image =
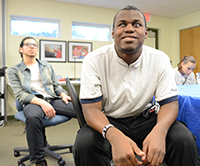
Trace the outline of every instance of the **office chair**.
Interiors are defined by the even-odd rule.
[[[71,118],[64,116],[60,115],[56,115],[54,118],[50,119],[47,118],[49,117],[45,117],[43,120],[43,135],[45,151],[45,156],[53,158],[57,160],[59,165],[59,166],[63,166],[65,165],[65,161],[62,158],[62,157],[55,153],[53,151],[65,149],[69,149],[69,150],[72,154],[72,145],[60,145],[50,146],[47,141],[45,133],[45,128],[48,127],[57,125],[70,120]],[[13,116],[18,120],[25,122],[26,120],[23,111],[23,107],[19,101],[17,99],[16,102],[16,107],[18,112]],[[20,156],[20,152],[29,152],[29,149],[24,147],[17,147],[15,148],[14,149],[14,156],[16,157]],[[26,155],[18,160],[18,166],[25,166],[24,162],[28,160],[29,160],[29,155]]]
[[[84,118],[84,114],[83,116],[81,101],[80,103],[79,97],[74,87],[70,81],[68,77],[66,77],[66,82],[69,94],[71,98],[72,103],[75,110],[78,121],[80,128],[82,128],[86,123],[85,119]],[[113,160],[109,163],[111,163],[111,166],[115,166],[115,165],[113,161]]]
[[[85,119],[84,118],[82,110],[82,106],[80,102],[79,97],[74,87],[70,81],[68,77],[65,78],[68,91],[71,98],[71,99],[74,109],[75,110],[78,121],[80,128],[82,128],[86,123]]]

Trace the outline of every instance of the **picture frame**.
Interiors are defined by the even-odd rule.
[[[69,41],[68,44],[68,62],[78,63],[82,63],[85,56],[92,51],[92,43],[90,42],[81,42],[73,41]]]
[[[39,41],[40,46],[40,50],[39,59],[42,60],[50,62],[64,62],[62,63],[66,62],[66,41],[49,40],[41,40]]]

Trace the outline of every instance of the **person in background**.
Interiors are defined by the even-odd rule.
[[[33,37],[25,37],[21,42],[19,47],[19,51],[21,55],[22,61],[14,67],[10,67],[7,72],[10,84],[11,87],[18,101],[24,106],[23,109],[26,120],[26,131],[28,146],[29,146],[30,160],[32,163],[36,163],[36,166],[47,166],[47,163],[45,159],[45,155],[43,139],[43,133],[42,131],[43,127],[43,123],[42,121],[45,116],[50,119],[54,117],[58,114],[64,115],[68,117],[76,117],[73,106],[71,102],[71,98],[67,94],[67,92],[63,89],[59,83],[57,76],[52,67],[48,62],[37,60],[36,56],[38,52],[38,45],[36,41]]]
[[[58,50],[54,49],[54,52],[56,52],[56,58],[62,58],[62,52],[60,47],[58,48],[56,49]]]
[[[55,54],[51,51],[49,46],[45,46],[45,57],[48,58],[55,58]]]
[[[114,40],[113,44],[102,47],[88,54],[84,59],[82,68],[80,97],[82,103],[83,113],[87,124],[82,127],[78,132],[75,143],[73,147],[73,153],[76,166],[109,166],[112,158],[116,166],[134,166],[138,165],[153,166],[158,166],[164,160],[168,166],[199,166],[199,156],[197,147],[193,136],[186,126],[176,120],[178,113],[178,92],[174,77],[173,69],[170,63],[169,57],[162,51],[143,45],[144,41],[147,37],[146,19],[142,12],[134,6],[129,5],[117,12],[114,18],[112,36]],[[152,100],[155,95],[155,102]],[[137,154],[141,160],[136,157]]]
[[[193,56],[185,55],[187,56],[184,56],[178,64],[177,66],[174,70],[175,76],[175,80],[177,85],[183,85],[196,84],[196,80],[195,75],[193,72],[193,71],[196,66],[196,62]]]

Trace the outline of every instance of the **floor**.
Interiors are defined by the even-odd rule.
[[[4,122],[4,126],[0,128],[0,166],[15,166],[19,165],[17,163],[18,157],[14,157],[14,153],[13,148],[16,147],[27,147],[26,140],[26,136],[27,135],[23,134],[25,126],[23,122],[17,121],[14,119],[12,120],[8,120],[5,124]],[[49,144],[53,145],[60,144],[73,144],[75,139],[76,133],[78,131],[79,127],[77,121],[78,120],[73,119],[65,123],[55,126],[47,128],[46,129],[47,141],[48,139]],[[73,159],[72,153],[71,153],[67,150],[63,150],[61,151],[57,151],[56,153],[60,154],[65,161],[66,161],[66,166],[75,166]],[[59,166],[57,162],[53,159],[47,158],[48,166],[54,166],[58,165]],[[27,166],[36,166],[28,161],[24,163]],[[21,153],[21,155],[19,158],[23,156],[28,153]]]
[[[18,158],[19,157],[14,157],[14,153],[13,148],[16,147],[27,147],[26,140],[26,136],[27,135],[23,134],[25,126],[24,123],[11,118],[11,119],[6,122],[3,127],[0,127],[0,165],[5,166],[18,166],[17,162]],[[71,119],[71,120],[65,123],[55,126],[46,128],[46,132],[48,143],[52,145],[61,144],[73,144],[76,136],[76,134],[79,128],[79,126],[76,119]],[[71,153],[67,150],[64,150],[60,151],[55,152],[59,154],[62,156],[62,157],[66,162],[65,166],[75,166],[73,159],[72,153]],[[48,166],[59,166],[56,160],[52,159],[51,159],[47,157]],[[24,163],[27,166],[36,166],[28,161]],[[21,153],[21,155],[19,158],[25,155],[27,153]],[[163,164],[159,166],[165,166],[167,165]]]

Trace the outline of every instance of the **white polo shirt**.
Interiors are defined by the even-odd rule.
[[[163,52],[147,46],[143,46],[143,50],[141,55],[138,60],[133,63],[129,65],[118,56],[114,48],[114,44],[104,46],[88,54],[84,59],[82,69],[81,84],[80,97],[82,103],[93,103],[102,100],[102,108],[107,116],[115,118],[120,118],[132,116],[137,115],[147,108],[154,95],[155,96],[155,100],[161,103],[161,105],[178,99],[177,95],[178,95],[176,84],[174,78],[174,72],[171,66],[170,61],[167,55]]]

